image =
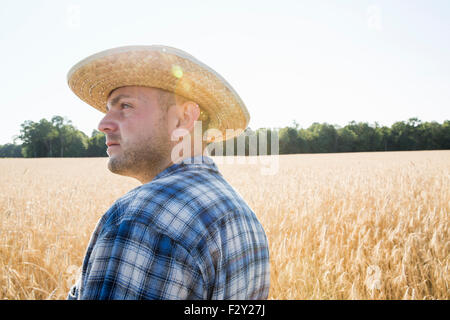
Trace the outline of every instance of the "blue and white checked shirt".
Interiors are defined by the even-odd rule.
[[[69,292],[68,299],[267,299],[269,290],[269,253],[266,235],[255,214],[237,192],[226,181],[211,158],[206,156],[196,156],[166,168],[151,181],[132,190],[116,201],[100,220],[91,238],[83,263],[81,276]]]

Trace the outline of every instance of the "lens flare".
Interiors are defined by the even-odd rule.
[[[177,78],[181,78],[183,76],[183,72],[180,66],[177,65],[173,65],[172,68],[172,74]]]

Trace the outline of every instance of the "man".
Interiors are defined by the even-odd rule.
[[[266,299],[269,291],[269,255],[266,235],[255,214],[240,196],[226,181],[211,158],[202,153],[207,143],[232,138],[245,128],[249,120],[248,112],[238,95],[224,79],[213,70],[181,50],[162,46],[134,46],[106,50],[82,60],[69,71],[68,82],[71,89],[84,101],[106,114],[99,124],[99,130],[105,133],[109,160],[108,167],[112,172],[138,179],[142,184],[117,200],[99,221],[91,238],[83,263],[81,276],[68,295],[68,299]],[[199,123],[207,125],[201,131],[197,130]]]

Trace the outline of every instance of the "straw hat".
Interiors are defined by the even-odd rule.
[[[208,135],[208,141],[219,141],[233,138],[241,132],[237,129],[246,130],[250,117],[248,111],[241,99],[229,83],[216,72],[184,51],[171,47],[156,45],[150,46],[129,46],[114,48],[97,53],[86,58],[72,67],[67,76],[68,84],[71,89],[79,98],[100,111],[106,113],[107,98],[114,89],[125,86],[143,86],[159,88],[177,94],[195,102],[199,105],[202,111],[202,117],[206,111],[209,120],[208,129],[217,129],[221,132],[222,138],[216,134],[213,139],[214,132]],[[234,129],[234,134],[226,135],[226,129]]]

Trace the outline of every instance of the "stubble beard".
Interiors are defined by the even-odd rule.
[[[116,174],[132,177],[142,181],[146,180],[155,176],[164,169],[170,159],[171,151],[171,142],[168,136],[163,134],[164,130],[160,130],[156,135],[150,136],[138,142],[131,145],[121,145],[122,153],[115,156],[110,157],[108,164],[108,169],[112,172]]]

